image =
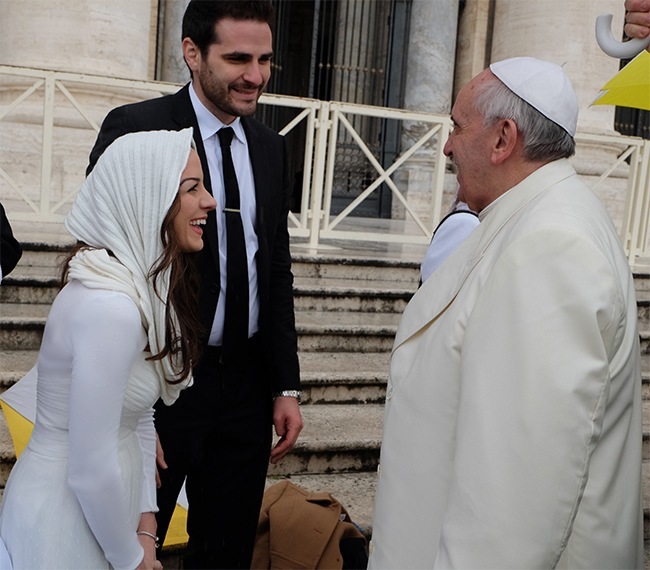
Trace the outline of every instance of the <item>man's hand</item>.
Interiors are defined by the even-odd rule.
[[[156,484],[157,488],[161,488],[161,481],[159,473],[159,469],[167,469],[167,465],[164,458],[164,454],[157,432],[156,434]]]
[[[281,438],[271,451],[270,461],[274,464],[283,458],[286,454],[292,450],[303,427],[303,424],[298,402],[296,398],[280,396],[274,399],[273,420],[276,433]]]
[[[625,7],[627,11],[625,18],[626,22],[624,30],[626,35],[633,38],[646,39],[650,34],[650,0],[625,0]],[[650,51],[650,45],[647,50]]]

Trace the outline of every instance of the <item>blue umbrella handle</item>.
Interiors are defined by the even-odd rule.
[[[596,40],[603,52],[612,57],[620,59],[630,59],[634,57],[650,45],[650,37],[644,39],[636,38],[623,42],[615,40],[611,32],[612,14],[602,14],[596,18]]]

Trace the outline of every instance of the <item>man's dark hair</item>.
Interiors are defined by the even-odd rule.
[[[271,28],[274,20],[274,8],[269,0],[191,0],[186,9],[182,24],[182,39],[189,37],[199,49],[202,55],[206,56],[210,45],[218,42],[215,31],[217,22],[225,18],[236,20],[252,20],[267,23]]]

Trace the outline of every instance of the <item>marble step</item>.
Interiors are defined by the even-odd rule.
[[[399,313],[377,313],[322,311],[296,311],[296,325],[299,337],[299,350],[306,351],[347,352],[383,352],[390,351],[400,318]],[[3,303],[0,307],[0,350],[24,350],[37,349],[40,345],[42,334],[49,308],[48,304],[33,304]]]
[[[27,373],[36,362],[38,355],[38,349],[32,350],[0,350],[0,392],[10,387]]]
[[[300,351],[309,352],[317,351],[322,352],[387,352],[391,350],[401,315],[396,313],[336,312],[326,311],[296,311],[296,327],[298,334],[298,346]]]
[[[390,361],[390,352],[373,353],[351,352],[299,352],[304,404],[384,403],[385,393]],[[36,363],[38,350],[0,350],[0,392],[11,386],[25,374]],[[644,401],[650,401],[650,373],[644,373],[642,377],[642,393]]]
[[[301,369],[302,399],[304,405],[319,404],[358,404],[365,403],[380,404],[384,402],[390,355],[389,353],[336,353],[302,352],[299,356]],[[35,363],[38,355],[38,350],[0,350],[0,393],[8,388],[28,372]]]
[[[303,416],[304,428],[294,450],[275,465],[269,467],[269,476],[290,476],[310,474],[373,472],[377,469],[383,422],[383,406],[371,404],[353,405],[302,406],[301,411]],[[15,453],[4,415],[0,413],[0,487],[4,487],[11,468],[15,462]]]
[[[369,353],[357,352],[300,352],[302,395],[304,404],[384,404],[390,359],[390,352]]]
[[[419,278],[419,263],[414,261],[404,261],[398,258],[390,259],[375,257],[370,254],[362,253],[357,255],[343,254],[326,254],[320,253],[311,255],[301,253],[299,249],[292,247],[292,270],[295,277],[338,279],[369,281],[381,281],[417,286]]]
[[[416,289],[417,285],[404,284],[384,281],[372,281],[356,279],[337,279],[298,277],[294,283],[294,295],[296,310],[343,311],[388,312],[402,313]],[[22,272],[17,275],[12,274],[4,280],[0,289],[0,303],[31,304],[51,304],[59,290],[59,278],[44,274],[43,268],[34,268],[34,271]]]
[[[404,284],[397,282],[378,280],[362,280],[327,278],[315,278],[297,277],[294,282],[294,297],[296,310],[325,311],[344,311],[396,313],[402,314],[408,302],[416,290],[417,284]]]

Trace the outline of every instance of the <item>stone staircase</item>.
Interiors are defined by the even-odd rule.
[[[333,254],[309,253],[294,243],[293,248],[297,323],[303,387],[303,412],[305,427],[294,452],[269,470],[269,483],[288,476],[297,484],[313,491],[328,491],[340,500],[368,536],[371,532],[374,493],[383,419],[383,405],[390,350],[401,313],[417,286],[419,251],[403,255],[393,252],[372,252],[368,254],[342,249]],[[36,358],[42,331],[50,305],[57,291],[57,265],[61,252],[71,243],[67,237],[41,235],[37,244],[23,238],[26,250],[18,268],[0,284],[0,391],[10,386],[31,368]],[[644,492],[646,539],[650,538],[650,359],[650,273],[638,273],[636,277],[643,372],[644,420],[643,456],[644,460]],[[0,489],[4,484],[15,458],[4,417],[0,415]],[[173,559],[167,559],[166,568],[178,567]]]

